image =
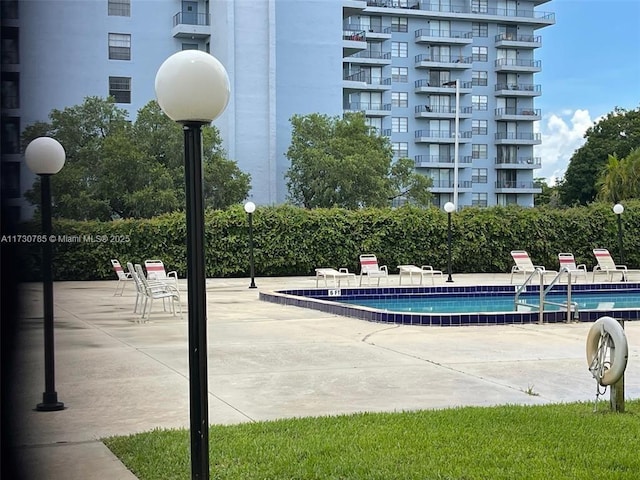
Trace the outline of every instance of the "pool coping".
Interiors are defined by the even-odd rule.
[[[520,285],[442,286],[363,287],[333,288],[315,288],[293,289],[260,292],[258,299],[272,303],[302,307],[342,316],[361,319],[372,322],[411,325],[440,326],[487,325],[522,324],[539,323],[539,311],[521,312],[434,313],[394,312],[356,305],[339,303],[337,299],[370,298],[382,296],[400,298],[416,294],[445,296],[449,294],[466,294],[470,296],[486,293],[514,294]],[[557,323],[571,321],[592,322],[605,315],[626,320],[640,320],[640,309],[607,309],[605,310],[580,310],[577,318],[567,319],[567,311],[543,311],[543,323]],[[620,291],[640,290],[640,283],[630,282],[572,284],[572,292],[621,290]],[[553,286],[552,292],[565,292],[567,288],[566,283]],[[538,293],[541,287],[534,285],[527,287],[526,293]]]

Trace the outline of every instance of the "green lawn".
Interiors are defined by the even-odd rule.
[[[378,414],[369,413],[344,416],[293,419],[226,426],[212,426],[210,432],[210,470],[212,479],[268,480],[283,479],[345,479],[388,480],[393,479],[504,480],[527,479],[553,480],[640,479],[640,400],[626,401],[626,412],[622,414],[610,413],[607,401],[599,402],[598,412],[594,413],[592,403],[563,404],[539,406],[504,406],[488,408],[466,408]],[[140,480],[190,479],[189,430],[156,430],[125,437],[110,437],[103,441]]]

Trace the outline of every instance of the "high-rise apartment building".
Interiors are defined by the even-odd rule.
[[[252,176],[252,200],[261,205],[286,201],[287,150],[291,132],[289,120],[293,114],[323,113],[336,116],[348,111],[364,111],[369,124],[390,138],[395,157],[413,158],[417,171],[432,178],[435,205],[454,200],[459,206],[509,204],[531,205],[537,189],[532,180],[541,160],[534,155],[534,146],[541,142],[533,123],[542,115],[533,102],[542,92],[534,77],[542,68],[534,53],[542,45],[538,30],[555,22],[554,14],[537,9],[549,0],[28,0],[2,0],[2,188],[14,201],[17,215],[21,193],[30,187],[33,178],[21,164],[19,133],[35,121],[46,121],[50,111],[82,103],[85,96],[113,96],[120,107],[128,109],[133,120],[138,109],[154,98],[154,80],[157,69],[168,56],[182,49],[201,49],[217,56],[229,71],[232,94],[227,110],[215,123],[221,131],[229,157]]]

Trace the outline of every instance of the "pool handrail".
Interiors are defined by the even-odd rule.
[[[569,323],[572,317],[572,311],[575,312],[574,315],[578,315],[578,306],[577,302],[571,302],[572,284],[572,277],[571,270],[567,266],[561,267],[559,272],[544,290],[543,299],[543,305],[546,304],[562,307],[566,307],[567,311],[567,315],[566,322]],[[553,302],[546,300],[546,296],[560,279],[563,273],[567,273],[567,299],[565,303]]]
[[[536,267],[527,278],[523,284],[516,290],[514,301],[516,312],[518,305],[527,306],[531,308],[538,308],[540,324],[544,323],[544,306],[547,304],[562,307],[566,307],[567,311],[566,321],[570,323],[572,316],[572,310],[576,315],[578,311],[578,304],[571,301],[571,273],[568,267],[562,267],[546,288],[544,286],[544,274],[545,270],[540,267]],[[560,279],[562,273],[567,273],[567,300],[563,303],[554,302],[546,300],[546,296]],[[540,280],[539,295],[539,305],[530,304],[524,301],[519,300],[520,295],[525,291],[527,286],[536,274],[538,275]]]

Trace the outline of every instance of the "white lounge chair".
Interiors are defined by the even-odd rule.
[[[510,283],[512,283],[514,274],[523,273],[523,280],[526,279],[527,275],[533,273],[537,268],[541,273],[542,275],[549,274],[557,274],[558,272],[551,270],[547,270],[543,265],[534,265],[526,251],[522,250],[515,250],[510,252],[515,264],[511,270]]]
[[[341,268],[337,270],[333,268],[315,268],[316,276],[316,287],[318,287],[320,279],[324,278],[324,282],[326,287],[328,287],[328,280],[332,278],[334,286],[340,286],[341,279],[346,279],[349,286],[350,280],[353,279],[355,287],[356,277],[355,273],[351,273],[345,268]]]
[[[402,285],[402,277],[408,275],[410,280],[410,284],[415,284],[413,280],[414,276],[418,277],[420,281],[421,286],[425,277],[430,277],[433,285],[435,283],[434,279],[437,274],[442,278],[443,276],[443,272],[439,270],[435,270],[432,266],[428,265],[424,265],[420,267],[413,265],[398,265],[399,273],[399,284]]]
[[[593,269],[593,280],[595,283],[596,275],[599,274],[604,274],[609,281],[614,281],[614,274],[619,273],[621,274],[621,281],[627,281],[629,273],[639,273],[639,270],[629,270],[626,265],[617,265],[607,249],[593,249],[593,252],[598,263]]]
[[[362,285],[363,277],[367,277],[367,285],[369,282],[369,278],[378,278],[378,285],[380,285],[380,279],[384,278],[388,281],[388,269],[386,265],[379,266],[376,255],[371,254],[363,254],[359,256],[361,269],[360,276],[360,285]]]
[[[147,279],[161,282],[166,283],[173,285],[178,289],[178,279],[177,272],[175,271],[166,272],[163,262],[160,260],[154,259],[152,260],[145,260],[145,267],[147,274]]]
[[[131,273],[125,272],[118,259],[111,259],[111,263],[114,270],[118,278],[118,281],[115,288],[114,296],[122,296],[124,288],[128,282],[133,282],[133,279],[130,274]]]
[[[585,284],[587,281],[587,268],[585,264],[576,265],[575,259],[572,253],[559,253],[558,256],[560,268],[561,273],[565,269],[571,273],[572,277],[575,275],[576,282],[579,279],[580,275],[584,276]]]
[[[165,301],[169,300],[172,315],[175,316],[176,312],[175,304],[177,303],[180,311],[180,315],[182,318],[182,309],[179,290],[174,285],[165,283],[160,281],[149,280],[145,277],[141,264],[134,264],[135,273],[134,278],[142,284],[144,302],[141,317],[142,321],[148,321],[152,310],[154,299],[162,299],[165,312],[166,306]],[[147,303],[148,305],[148,313],[147,310]]]

